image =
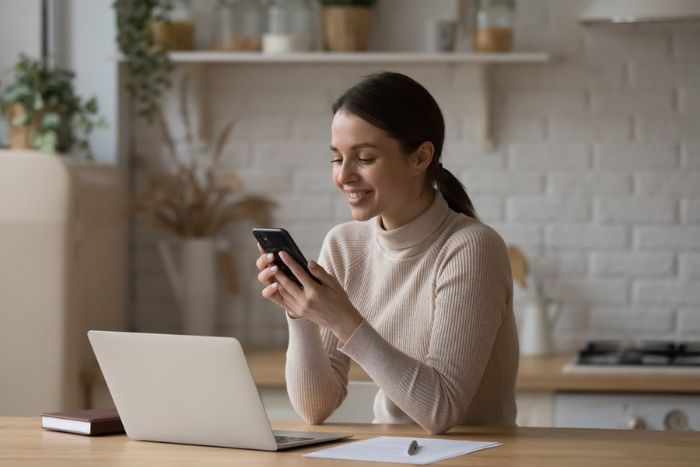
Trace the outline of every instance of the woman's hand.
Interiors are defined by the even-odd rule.
[[[347,294],[337,280],[314,261],[309,261],[308,266],[311,274],[320,281],[320,284],[314,281],[298,263],[288,254],[281,252],[280,257],[285,264],[294,274],[302,284],[304,288],[300,287],[273,264],[273,255],[264,253],[260,247],[261,255],[255,263],[260,271],[257,279],[266,286],[262,291],[263,297],[272,301],[287,311],[290,317],[307,319],[317,324],[329,328],[342,343],[346,342],[363,319],[360,314],[351,303]]]

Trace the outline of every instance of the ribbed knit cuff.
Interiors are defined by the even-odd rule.
[[[306,319],[295,319],[287,317],[289,332],[289,343],[287,351],[287,358],[288,362],[292,362],[295,369],[302,371],[312,371],[324,365],[326,357],[326,354],[322,343],[320,329],[318,325]]]
[[[386,341],[367,321],[363,320],[343,346],[338,346],[338,350],[342,352],[358,363],[369,375],[374,381],[381,385],[381,381],[399,381],[405,369],[402,365],[398,364],[406,356]]]

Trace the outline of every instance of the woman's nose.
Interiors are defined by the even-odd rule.
[[[354,166],[350,161],[344,160],[338,169],[337,176],[337,180],[342,184],[349,183],[357,179],[357,174]]]

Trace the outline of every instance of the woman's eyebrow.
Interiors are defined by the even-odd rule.
[[[359,143],[352,145],[350,149],[354,151],[360,149],[367,147],[372,148],[378,148],[378,146],[372,143],[366,142],[362,143]],[[330,149],[333,151],[338,151],[338,149],[332,145],[331,144]]]

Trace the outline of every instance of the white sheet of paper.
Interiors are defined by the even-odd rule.
[[[318,458],[367,461],[412,464],[424,465],[454,457],[502,445],[497,442],[486,442],[440,439],[382,436],[359,441],[346,443],[330,448],[307,453],[303,457]],[[414,455],[407,454],[407,450],[412,440],[417,440],[419,447]]]

